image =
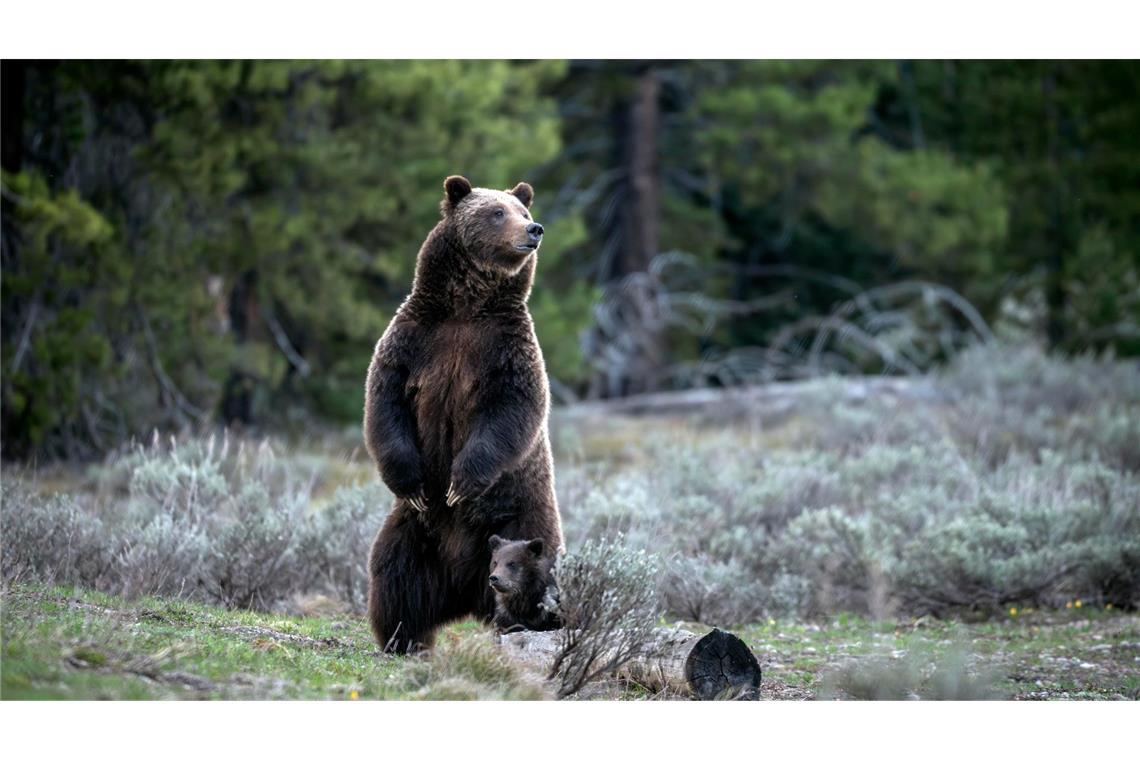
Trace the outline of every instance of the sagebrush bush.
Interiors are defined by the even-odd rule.
[[[116,572],[116,553],[114,543],[104,522],[97,516],[83,509],[75,497],[68,494],[42,495],[30,492],[5,478],[0,494],[3,500],[3,536],[2,567],[4,580],[34,579],[53,583],[98,585]]]
[[[196,583],[205,582],[201,570],[208,548],[208,537],[197,524],[185,518],[165,513],[160,513],[153,516],[136,535],[125,535],[122,539],[122,547],[117,558],[119,564],[118,573],[122,592],[129,596],[145,595],[196,596]]]
[[[1057,604],[1078,597],[1131,607],[1140,598],[1137,553],[1140,537],[1140,375],[1137,365],[1083,358],[1068,362],[999,347],[968,352],[940,378],[917,380],[914,393],[852,399],[837,380],[811,384],[789,424],[759,439],[749,432],[755,422],[728,429],[670,428],[667,437],[645,443],[647,465],[633,468],[584,462],[559,470],[559,490],[569,545],[622,530],[629,546],[660,554],[664,565],[659,587],[668,614],[714,624],[735,624],[769,616],[826,614],[845,609],[871,615],[940,613],[963,608],[996,611],[1008,603]]]
[[[154,443],[112,458],[105,473],[95,475],[93,493],[43,497],[17,478],[4,478],[4,579],[26,578],[78,584],[129,595],[158,594],[212,602],[235,608],[269,609],[280,606],[299,593],[328,594],[358,611],[363,610],[368,547],[392,500],[382,486],[338,488],[325,505],[313,507],[316,480],[308,470],[297,471],[292,461],[281,461],[267,443],[254,445],[210,438]]]
[[[362,486],[342,486],[336,490],[330,502],[309,515],[297,547],[297,557],[306,589],[319,591],[348,603],[353,610],[362,611],[366,608],[366,594],[368,582],[367,562],[371,545],[391,496],[383,485],[378,482]]]
[[[990,345],[976,347],[961,354],[939,378],[939,388],[957,398],[982,398],[996,400],[1024,412],[1046,409],[1057,415],[1067,415],[1104,402],[1134,405],[1140,402],[1140,364],[1133,360],[1120,362],[1088,355],[1063,360],[1048,356],[1035,346]]]
[[[665,562],[665,567],[658,580],[658,592],[665,609],[681,619],[695,621],[726,628],[753,622],[775,607],[788,611],[787,607],[773,600],[772,589],[760,579],[757,573],[738,560],[714,560],[705,555],[679,555]]]
[[[793,410],[774,425],[743,415],[736,425],[668,424],[638,427],[636,436],[612,419],[597,428],[617,433],[617,441],[596,441],[570,427],[555,431],[572,453],[559,461],[557,484],[568,546],[581,572],[573,584],[604,579],[607,571],[580,564],[600,545],[621,533],[625,550],[659,558],[643,589],[670,616],[718,625],[736,625],[770,617],[825,615],[842,610],[874,615],[997,611],[1009,604],[1051,605],[1078,597],[1128,608],[1140,601],[1140,365],[1085,357],[1067,361],[1044,356],[1038,351],[997,346],[969,351],[939,376],[916,379],[909,392],[853,395],[839,379],[811,382]],[[6,469],[3,488],[3,576],[80,584],[120,593],[172,595],[243,607],[275,608],[304,593],[327,595],[360,612],[364,606],[369,545],[393,498],[368,468],[351,471],[369,485],[331,486],[350,465],[342,458],[275,450],[269,444],[224,438],[161,440],[127,450],[87,472],[85,489],[71,495],[41,496],[39,484]]]
[[[941,654],[925,651],[910,652],[901,657],[882,655],[849,661],[826,673],[820,689],[820,698],[825,699],[891,700],[993,700],[1002,697],[996,687],[994,673],[972,669],[967,653],[959,647]]]
[[[549,674],[556,684],[558,697],[567,697],[579,691],[587,684],[613,672],[651,646],[659,611],[654,581],[657,571],[656,560],[646,552],[628,549],[619,535],[616,540],[603,539],[584,543],[578,550],[563,557],[554,570],[559,590],[557,613],[565,626],[557,633],[559,646]]]
[[[228,607],[269,609],[273,602],[287,595],[303,577],[303,569],[297,561],[296,551],[306,527],[305,502],[298,499],[274,498],[256,481],[242,486],[239,492],[227,499],[227,511],[212,520],[211,539],[203,575],[207,592]]]

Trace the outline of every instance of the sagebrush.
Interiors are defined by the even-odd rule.
[[[643,585],[669,616],[728,627],[774,617],[809,617],[847,611],[876,616],[999,612],[1008,606],[1050,606],[1076,599],[1128,609],[1140,600],[1140,365],[1090,357],[1060,360],[1032,350],[999,346],[968,351],[941,375],[918,380],[911,395],[851,396],[840,379],[808,383],[791,413],[773,422],[743,410],[734,424],[709,426],[692,419],[635,427],[633,421],[587,419],[553,425],[560,502],[571,559],[563,574],[586,567],[581,549],[623,533],[623,551],[642,552],[656,564]],[[257,442],[208,437],[156,442],[133,448],[90,470],[81,486],[59,494],[34,471],[4,470],[2,576],[81,585],[128,595],[157,594],[262,609],[291,605],[302,595],[325,596],[344,608],[363,610],[368,548],[393,499],[366,464],[357,471],[340,459]],[[565,578],[580,600],[606,593],[604,566]],[[604,422],[616,426],[612,439],[589,438]]]
[[[672,425],[650,440],[634,439],[602,458],[581,449],[577,430],[562,431],[577,453],[559,472],[560,501],[570,545],[622,530],[629,546],[661,555],[660,595],[669,615],[720,625],[737,625],[769,617],[809,617],[847,610],[877,616],[974,611],[993,614],[1007,605],[1054,605],[1078,598],[1121,607],[1135,606],[1140,589],[1140,366],[1095,358],[1051,359],[1034,350],[1001,346],[968,351],[940,376],[920,380],[911,396],[852,399],[841,379],[808,383],[792,417],[769,426],[743,412],[735,426]]]
[[[342,486],[323,504],[314,507],[317,480],[294,460],[280,460],[269,443],[232,442],[228,439],[206,438],[138,446],[97,471],[93,489],[76,493],[44,495],[31,475],[10,472],[5,478],[3,498],[4,553],[2,570],[6,581],[23,578],[78,585],[129,595],[161,595],[212,602],[235,608],[272,609],[299,594],[326,594],[358,611],[363,610],[369,544],[392,499],[381,485]]]

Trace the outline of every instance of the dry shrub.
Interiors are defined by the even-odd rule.
[[[659,438],[644,441],[641,466],[572,463],[559,469],[560,498],[569,545],[623,531],[629,547],[657,553],[664,559],[660,595],[668,615],[712,624],[734,625],[768,617],[825,615],[846,610],[868,615],[945,613],[966,609],[998,612],[1006,604],[1052,605],[1076,597],[1127,608],[1140,601],[1140,365],[1083,358],[1070,361],[1044,357],[1038,352],[998,347],[967,352],[942,377],[921,379],[921,392],[856,398],[839,381],[814,383],[784,426],[757,439],[752,423],[716,429],[674,426]]]
[[[559,649],[552,664],[549,676],[556,684],[558,697],[563,698],[578,692],[587,684],[613,672],[651,647],[659,613],[654,583],[657,569],[655,560],[644,552],[627,549],[619,537],[617,541],[603,540],[587,542],[576,552],[563,558],[555,571],[560,594],[558,611],[564,626],[558,633]]]
[[[940,654],[924,651],[905,652],[899,655],[875,655],[848,661],[825,675],[820,690],[820,699],[888,700],[951,700],[955,701],[1000,699],[1002,695],[995,686],[995,674],[973,668],[965,651],[959,647]]]
[[[490,639],[447,637],[429,653],[422,654],[393,681],[386,682],[380,686],[380,692],[391,697],[421,700],[539,700],[548,697],[541,684],[505,659],[498,648]]]
[[[6,580],[23,578],[81,585],[131,596],[154,594],[212,602],[235,608],[270,609],[286,605],[298,594],[324,594],[358,611],[363,610],[368,546],[392,499],[380,485],[341,487],[322,508],[311,508],[315,479],[306,469],[297,472],[292,461],[281,461],[268,443],[254,444],[209,438],[154,443],[111,458],[105,472],[93,474],[94,492],[44,497],[16,474],[6,473],[3,506],[4,534],[3,573]]]

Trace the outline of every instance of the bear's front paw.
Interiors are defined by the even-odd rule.
[[[481,496],[493,485],[494,479],[492,475],[493,467],[487,460],[484,447],[469,445],[454,463],[451,469],[450,483],[446,497],[446,502],[449,507],[454,507],[463,502],[474,500]]]
[[[416,494],[406,497],[405,498],[406,502],[417,512],[422,514],[427,512],[427,505],[426,498],[421,488]]]
[[[448,490],[446,497],[446,504],[450,507],[455,507],[464,502],[469,501],[480,496],[487,490],[488,486],[480,484],[473,484],[465,485],[453,478]]]

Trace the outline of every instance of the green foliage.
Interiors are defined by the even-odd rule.
[[[62,165],[51,165],[52,187],[39,168],[4,176],[5,198],[14,198],[12,219],[5,207],[4,310],[5,453],[86,454],[152,428],[197,422],[214,415],[281,425],[296,421],[301,405],[333,418],[359,420],[366,358],[410,284],[417,249],[437,219],[443,177],[464,172],[480,185],[509,188],[555,154],[560,144],[554,105],[541,91],[565,69],[560,62],[452,61],[296,62],[278,61],[164,61],[27,67],[28,100],[52,97],[67,103],[68,120],[30,108],[24,133],[41,132]],[[547,292],[541,310],[552,322],[542,328],[554,371],[576,372],[576,327],[584,323],[589,293],[554,276],[542,288],[566,287],[566,300]],[[29,163],[51,163],[28,149]]]
[[[460,171],[482,186],[506,187],[523,178],[537,185],[535,214],[548,228],[530,308],[559,400],[601,391],[597,374],[612,343],[635,342],[642,327],[660,339],[645,349],[667,384],[738,383],[758,376],[720,357],[804,338],[803,328],[861,292],[909,279],[944,285],[967,297],[996,331],[1073,353],[1092,347],[1130,356],[1140,350],[1140,152],[1135,61],[830,62],[826,61],[435,61],[191,61],[13,62],[13,81],[23,88],[23,120],[7,123],[3,190],[3,440],[5,456],[92,457],[155,428],[174,431],[215,420],[299,429],[316,417],[356,424],[362,407],[363,375],[373,344],[408,290],[417,248],[437,218],[443,176]],[[683,254],[693,265],[658,282],[660,302],[611,321],[604,308],[614,278],[642,272],[654,254]],[[636,144],[631,107],[649,73],[656,84],[656,168],[635,181],[630,157]],[[881,319],[901,322],[894,335],[873,331],[885,343],[905,346],[915,309],[887,303]],[[884,361],[836,354],[829,370],[879,372]],[[633,221],[655,230],[656,250],[637,250]],[[950,357],[958,345],[926,348],[923,366]],[[655,184],[647,197],[634,182]]]
[[[6,313],[15,303],[22,306],[22,323],[5,321],[3,348],[5,441],[13,440],[20,454],[40,446],[52,430],[70,423],[89,400],[92,389],[87,387],[86,378],[116,373],[109,338],[98,329],[103,321],[124,318],[125,281],[131,273],[125,262],[114,254],[112,225],[74,190],[51,190],[41,173],[33,170],[16,174],[2,173],[4,197],[13,203],[4,213],[21,232],[19,267],[12,268],[6,256],[1,295]]]
[[[771,62],[749,62],[708,72],[715,85],[703,91],[697,103],[698,117],[710,125],[698,135],[703,160],[716,179],[738,183],[741,195],[757,203],[782,196],[787,212],[796,219],[811,210],[817,188],[842,176],[856,152],[850,138],[862,124],[886,68],[881,64],[861,64],[840,69],[823,62]]]
[[[852,152],[858,175],[853,181],[820,188],[820,208],[827,218],[840,227],[859,230],[866,240],[893,253],[900,265],[934,281],[950,285],[974,301],[993,296],[984,289],[993,288],[999,255],[1007,233],[1007,204],[1005,188],[995,172],[983,163],[964,167],[946,153],[931,151],[900,152],[870,140],[861,142]]]
[[[589,326],[593,306],[599,290],[587,281],[572,276],[571,260],[574,249],[588,238],[581,216],[566,216],[554,223],[545,225],[549,233],[541,248],[535,285],[528,305],[534,320],[537,336],[542,347],[548,373],[555,381],[576,386],[586,379],[587,371],[577,337]],[[535,201],[534,217],[542,220],[543,206],[541,196]]]
[[[891,65],[868,63],[839,66],[825,62],[753,62],[731,68],[717,87],[705,89],[697,103],[697,120],[712,125],[697,133],[703,162],[713,178],[743,205],[742,212],[756,213],[771,205],[785,237],[819,224],[845,230],[848,235],[890,253],[901,267],[977,296],[975,283],[990,283],[1006,233],[1006,195],[1001,181],[986,164],[962,165],[948,152],[937,150],[901,150],[866,128],[881,92],[892,84],[895,74]],[[819,269],[839,274],[851,267],[830,262]],[[796,256],[799,266],[817,266],[813,257]]]
[[[1007,188],[1009,231],[1000,259],[1001,269],[1011,276],[1004,289],[1010,297],[1035,306],[1034,329],[1046,334],[1052,346],[1071,350],[1112,345],[1131,354],[1137,350],[1135,327],[1140,316],[1140,305],[1134,296],[1140,271],[1137,178],[1140,165],[1135,137],[1140,118],[1136,105],[1137,84],[1134,62],[998,61],[990,62],[918,62],[913,69],[915,96],[930,142],[953,153],[961,162],[987,162]]]

